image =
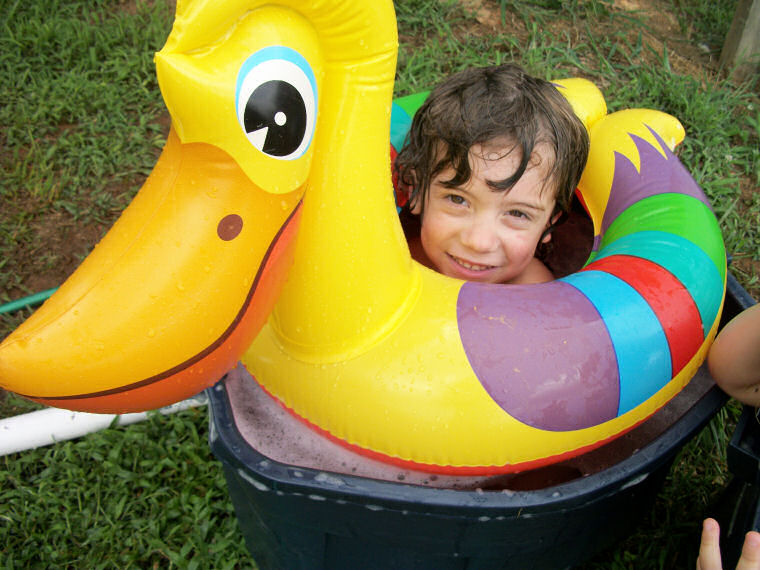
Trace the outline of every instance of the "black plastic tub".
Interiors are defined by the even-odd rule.
[[[516,475],[470,480],[445,481],[428,475],[391,472],[382,478],[356,475],[362,471],[346,458],[350,452],[337,448],[338,459],[319,467],[320,459],[331,453],[329,442],[301,463],[284,452],[272,452],[272,445],[289,438],[289,423],[279,432],[269,430],[269,423],[282,421],[246,407],[239,390],[252,390],[242,371],[236,371],[208,390],[211,421],[210,443],[213,452],[222,463],[236,513],[249,550],[261,568],[306,569],[393,569],[567,568],[579,564],[630,533],[651,508],[678,451],[712,418],[728,399],[703,368],[676,398],[651,418],[627,434],[600,449],[552,467]],[[743,309],[742,288],[730,277],[724,320]],[[295,441],[308,456],[315,441]]]

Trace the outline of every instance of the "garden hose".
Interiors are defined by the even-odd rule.
[[[29,307],[33,307],[42,303],[50,297],[57,289],[56,287],[40,292],[0,305],[0,314],[10,313]]]

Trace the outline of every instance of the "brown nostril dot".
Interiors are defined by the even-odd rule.
[[[230,241],[237,237],[241,231],[243,226],[243,220],[238,214],[230,214],[221,219],[217,228],[217,233],[220,238],[225,241]]]

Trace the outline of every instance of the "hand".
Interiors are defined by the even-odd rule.
[[[699,554],[696,564],[697,570],[722,570],[721,556],[719,546],[719,537],[720,529],[718,523],[713,519],[709,518],[704,521]],[[760,533],[751,530],[746,535],[740,558],[735,570],[760,570]]]

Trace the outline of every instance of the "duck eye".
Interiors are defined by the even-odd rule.
[[[297,159],[305,153],[313,137],[317,104],[316,81],[312,70],[308,63],[298,52],[284,46],[272,46],[263,49],[250,56],[242,66],[238,74],[236,97],[237,116],[246,136],[255,148],[271,157],[284,160]]]

